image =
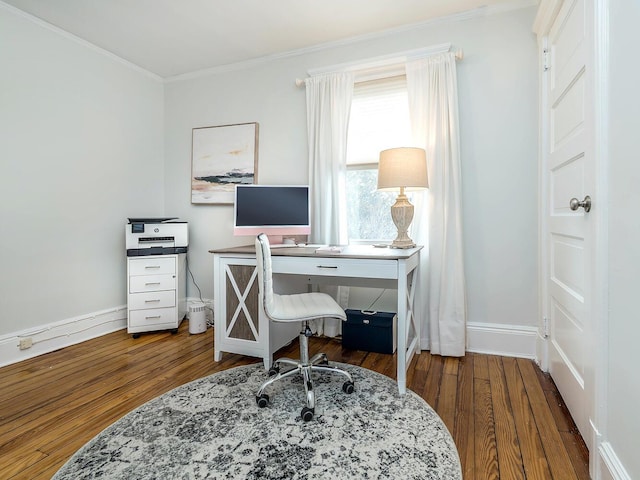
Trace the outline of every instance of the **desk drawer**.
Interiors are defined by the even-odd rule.
[[[175,257],[151,256],[146,257],[129,259],[129,275],[149,275],[172,274],[176,274],[176,261]]]
[[[168,290],[175,290],[176,286],[176,280],[175,275],[141,275],[137,276],[131,276],[129,282],[129,293],[135,293]]]
[[[162,308],[142,310],[134,310],[129,312],[128,324],[130,328],[143,327],[147,328],[152,327],[177,328],[177,312],[175,307],[171,308]]]
[[[129,310],[136,310],[154,308],[173,307],[176,305],[175,290],[168,290],[164,291],[159,291],[140,293],[134,293],[129,296],[128,305]]]
[[[312,257],[296,257],[272,256],[272,265],[274,273],[340,277],[392,279],[397,278],[397,272],[398,266],[396,260],[386,260],[342,258]]]

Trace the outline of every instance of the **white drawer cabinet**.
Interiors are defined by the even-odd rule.
[[[171,330],[176,332],[187,311],[186,292],[186,254],[150,256],[127,257],[127,276],[128,332],[136,338],[142,332],[162,330]]]

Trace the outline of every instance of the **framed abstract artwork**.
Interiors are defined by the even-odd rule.
[[[252,184],[257,182],[258,142],[258,123],[249,123],[193,128],[192,137],[191,203],[196,204],[234,204],[234,190],[236,184]]]

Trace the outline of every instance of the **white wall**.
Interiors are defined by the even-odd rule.
[[[609,356],[605,438],[629,477],[624,477],[620,472],[612,478],[640,478],[640,457],[636,446],[640,425],[638,410],[640,403],[640,375],[637,370],[640,363],[640,351],[637,346],[640,335],[640,317],[638,306],[638,295],[640,260],[640,223],[637,218],[637,209],[640,204],[640,162],[637,155],[640,150],[640,138],[638,134],[638,113],[640,109],[640,96],[637,89],[640,84],[640,68],[635,58],[635,47],[639,44],[640,6],[636,0],[609,1],[610,9],[610,84],[609,89],[610,101],[609,148],[608,152],[609,174],[609,333],[608,344]]]
[[[0,343],[17,350],[15,334],[42,330],[42,326],[119,307],[126,303],[124,227],[128,216],[163,215],[164,198],[163,131],[163,85],[160,81],[67,35],[46,27],[0,2],[0,267]],[[34,343],[44,339],[44,334],[33,336]]]
[[[232,206],[190,205],[190,170],[191,128],[255,121],[260,123],[258,183],[308,183],[305,104],[305,92],[294,85],[294,78],[305,78],[307,70],[448,42],[464,49],[465,57],[458,65],[463,188],[464,234],[470,324],[534,328],[537,324],[537,59],[535,38],[531,30],[535,8],[520,10],[448,23],[436,23],[394,34],[234,69],[195,78],[172,81],[165,86],[165,129],[166,213],[190,220],[190,265],[205,298],[212,298],[213,286],[211,249],[247,243],[250,239],[232,236]],[[194,287],[190,284],[189,296],[197,296]]]

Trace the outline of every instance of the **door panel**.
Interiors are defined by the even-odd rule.
[[[584,104],[585,94],[585,84],[584,77],[580,71],[577,77],[571,77],[572,83],[562,92],[562,96],[556,102],[551,112],[551,121],[553,126],[552,147],[558,148],[565,141],[574,133],[578,132],[584,122],[585,112]]]
[[[570,210],[568,200],[574,196],[581,196],[584,191],[584,173],[585,165],[584,152],[580,152],[576,157],[571,158],[559,166],[551,168],[550,173],[551,190],[552,194],[551,203],[552,215],[574,215],[577,213]],[[560,154],[555,158],[563,158]],[[568,151],[564,155],[571,155]],[[575,190],[579,187],[579,191]]]
[[[586,34],[584,1],[567,1],[564,5],[552,27],[549,36],[552,43],[552,62],[554,67],[550,73],[550,83],[552,98],[559,98],[558,90],[562,91],[568,83],[566,79],[572,76],[568,71],[575,70],[576,63],[581,63],[575,59],[577,52],[580,57],[585,46]],[[564,82],[558,81],[565,78]]]
[[[551,36],[553,37],[555,62],[558,67],[555,69],[558,74],[562,73],[562,68],[571,62],[571,58],[576,50],[580,48],[583,44],[585,39],[585,15],[584,2],[567,2],[567,5],[559,15],[551,30]]]
[[[555,234],[552,236],[551,261],[551,265],[553,269],[551,272],[551,279],[555,284],[558,291],[556,296],[563,292],[572,297],[581,304],[584,302],[584,286],[585,282],[584,273],[584,239]]]
[[[564,360],[568,362],[568,366],[574,373],[575,378],[583,383],[584,373],[584,364],[583,349],[572,341],[576,337],[576,332],[582,330],[581,325],[579,320],[564,309],[562,305],[556,302],[552,315],[556,328],[556,347],[564,357]]]

